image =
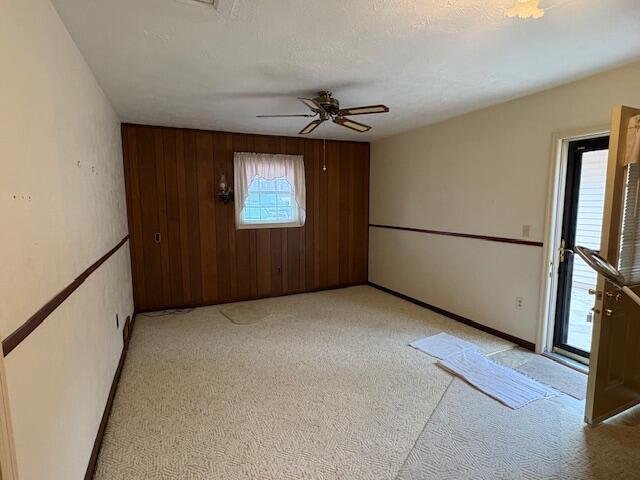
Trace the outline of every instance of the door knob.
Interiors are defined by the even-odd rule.
[[[621,293],[613,294],[615,293],[610,292],[606,292],[607,299],[614,300],[619,303],[622,299],[623,298]]]
[[[588,291],[589,295],[593,295],[597,297],[597,298],[601,298],[602,294],[602,292],[595,289],[589,289]]]
[[[606,317],[611,317],[614,313],[614,311],[610,309],[606,309],[605,308],[604,313]]]

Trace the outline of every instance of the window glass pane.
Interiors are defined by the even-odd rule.
[[[583,153],[581,172],[579,183],[578,206],[575,231],[576,238],[575,243],[596,250],[600,250],[602,224],[603,219],[608,159],[608,150],[598,150]],[[593,326],[593,310],[595,298],[588,291],[597,287],[597,273],[582,260],[579,256],[575,254],[571,282],[571,292],[566,344],[585,352],[590,352]]]
[[[264,179],[260,177],[258,177],[257,189],[261,191],[274,190],[273,186],[274,184],[274,180],[269,181]]]
[[[278,208],[277,213],[278,218],[283,219],[291,218],[292,216],[292,211],[290,207],[289,209],[283,208]]]
[[[266,207],[262,207],[260,210],[260,216],[261,220],[276,220],[276,216],[275,214],[276,210],[273,206],[272,208]]]
[[[260,208],[256,208],[249,207],[245,208],[245,217],[246,219],[259,220],[260,218]]]
[[[276,201],[277,197],[275,193],[270,193],[265,191],[260,193],[260,202],[261,206],[276,206]]]
[[[247,207],[252,206],[258,206],[260,205],[259,194],[254,192],[250,192],[249,196],[247,197],[246,204],[245,204]]]
[[[285,179],[276,179],[276,190],[278,191],[282,191],[291,192],[291,186],[287,180]]]
[[[280,192],[278,192],[277,198],[278,202],[278,206],[285,206],[287,207],[291,206],[292,197],[291,193],[287,194],[284,194]]]
[[[256,177],[249,187],[249,193],[245,207],[242,212],[242,218],[244,223],[253,224],[264,224],[293,223],[298,221],[298,207],[293,194],[291,185],[286,179],[282,178],[267,180],[261,177]]]

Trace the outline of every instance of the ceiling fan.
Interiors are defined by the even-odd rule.
[[[257,118],[294,117],[318,117],[302,129],[299,133],[303,135],[311,133],[321,124],[326,121],[331,120],[335,123],[342,126],[356,131],[362,133],[369,131],[373,127],[355,121],[345,117],[356,115],[383,113],[389,112],[389,108],[384,105],[376,105],[356,107],[341,109],[339,101],[332,97],[332,92],[328,91],[320,91],[317,97],[313,98],[297,98],[303,103],[314,113],[312,114],[284,115],[258,115]]]

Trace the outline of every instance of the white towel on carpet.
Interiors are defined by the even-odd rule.
[[[427,337],[411,342],[409,345],[414,348],[437,358],[444,359],[452,355],[454,355],[464,351],[471,350],[477,351],[478,347],[472,343],[466,341],[446,333],[439,333],[439,334]]]
[[[492,361],[475,350],[466,350],[438,362],[440,366],[463,379],[486,394],[513,409],[520,408],[534,401],[559,395],[557,391],[540,383],[521,373]]]

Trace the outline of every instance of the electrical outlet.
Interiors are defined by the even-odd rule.
[[[515,304],[516,310],[522,310],[524,305],[524,298],[522,297],[516,297],[516,301]]]
[[[529,225],[523,225],[522,228],[522,237],[525,238],[529,238],[530,236],[531,226]]]

